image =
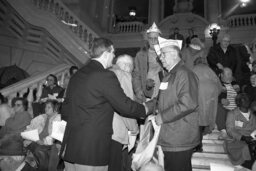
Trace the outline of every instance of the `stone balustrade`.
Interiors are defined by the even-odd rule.
[[[255,27],[256,25],[256,14],[248,14],[244,15],[236,15],[232,16],[227,19],[227,23],[230,28],[243,27]]]
[[[43,10],[47,12],[49,12],[55,15],[60,21],[64,23],[71,29],[74,34],[82,40],[88,45],[89,49],[91,49],[93,40],[95,38],[99,36],[80,20],[72,11],[67,8],[61,0],[32,0],[33,3],[38,9]]]
[[[27,93],[27,98],[30,104],[35,101],[38,101],[42,93],[42,86],[45,82],[48,75],[51,74],[55,75],[58,79],[58,84],[61,86],[63,86],[64,80],[68,75],[68,73],[70,66],[66,64],[62,64],[58,66],[57,66],[46,72],[42,73],[38,75],[33,76],[23,80],[17,83],[7,87],[1,90],[1,93],[7,98],[9,106],[10,105],[13,98],[18,97],[23,97],[23,95]],[[34,98],[34,94],[33,96],[34,91],[36,91],[36,98]]]
[[[134,33],[143,31],[144,27],[144,24],[141,22],[136,21],[132,22],[120,22],[116,24],[115,31],[117,33]]]

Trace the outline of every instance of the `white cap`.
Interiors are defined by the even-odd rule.
[[[165,39],[159,36],[158,39],[159,44],[160,48],[161,49],[165,47],[171,46],[175,46],[179,47],[180,50],[182,47],[182,40],[177,40],[169,39]]]
[[[161,31],[160,31],[155,23],[155,21],[150,28],[145,32],[149,33],[154,32],[161,34]]]

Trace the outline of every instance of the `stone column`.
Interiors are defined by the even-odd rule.
[[[221,18],[220,19],[221,13],[221,1],[219,0],[206,0],[204,1],[205,6],[204,8],[205,18],[211,23],[217,23],[219,22]]]
[[[106,31],[108,29],[108,25],[110,20],[111,15],[110,14],[110,9],[109,9],[111,6],[111,0],[102,0],[103,6],[102,10],[103,10],[101,14],[102,15],[101,20],[101,27]]]
[[[149,4],[148,19],[148,24],[151,25],[152,25],[153,22],[157,23],[156,24],[160,22],[160,1],[158,0],[149,0]]]

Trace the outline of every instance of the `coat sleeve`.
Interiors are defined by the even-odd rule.
[[[198,107],[198,80],[194,73],[190,72],[191,73],[184,72],[186,71],[181,71],[178,75],[178,72],[176,76],[177,82],[176,87],[178,99],[176,103],[165,109],[160,113],[163,121],[163,123],[170,123],[178,120],[194,112]]]
[[[233,138],[237,140],[240,140],[242,135],[242,134],[238,132],[235,128],[235,115],[234,111],[229,111],[231,112],[228,112],[226,123],[226,126],[227,134]]]
[[[132,76],[133,75],[132,81],[134,92],[136,96],[140,94],[144,94],[143,91],[142,80],[141,75],[140,71],[141,72],[139,68],[140,68],[139,65],[139,61],[138,59],[141,53],[142,52],[138,52],[136,55],[134,62],[134,68]]]
[[[143,105],[131,100],[130,98],[126,96],[122,88],[121,87],[119,82],[116,76],[113,72],[110,71],[103,75],[102,80],[104,83],[103,87],[103,92],[104,96],[109,102],[116,111],[121,115],[126,117],[135,118],[145,118],[146,116],[145,109]]]
[[[209,65],[210,66],[216,68],[217,67],[217,63],[219,63],[217,55],[214,48],[212,47],[211,47],[207,56],[207,61]]]

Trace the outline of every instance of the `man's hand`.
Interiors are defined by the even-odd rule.
[[[146,98],[143,92],[141,91],[140,91],[136,93],[136,97],[138,102],[141,103],[145,102],[146,100]]]
[[[152,89],[155,85],[155,83],[153,79],[147,79],[146,82],[146,89],[148,90]]]
[[[157,102],[156,98],[153,99],[148,101],[142,104],[144,104],[146,108],[146,114],[148,115],[153,113],[156,108],[156,104]]]

